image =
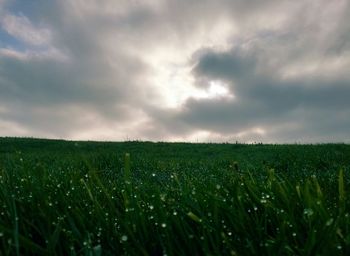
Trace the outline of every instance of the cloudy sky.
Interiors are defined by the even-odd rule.
[[[176,141],[282,142],[350,142],[350,0],[305,0],[301,1],[283,0],[28,0],[0,0],[0,136],[24,136],[92,140],[124,140],[128,139]]]

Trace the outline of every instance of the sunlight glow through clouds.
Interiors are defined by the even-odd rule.
[[[232,46],[229,40],[233,38],[237,30],[234,24],[225,19],[219,19],[219,21],[210,28],[204,28],[198,32],[198,35],[194,36],[188,41],[181,44],[177,43],[167,42],[168,45],[159,46],[152,50],[150,50],[143,54],[145,62],[151,67],[153,72],[149,80],[150,86],[154,88],[159,97],[160,105],[166,108],[175,108],[181,105],[189,98],[194,98],[199,99],[220,97],[223,98],[233,98],[234,96],[230,94],[225,84],[220,81],[210,81],[209,89],[200,89],[195,84],[195,79],[191,73],[193,66],[191,59],[194,53],[199,50],[207,48],[214,49],[217,51],[226,51]]]
[[[158,68],[158,74],[152,78],[152,84],[157,87],[157,91],[161,93],[160,97],[161,103],[164,107],[175,108],[179,106],[184,103],[187,99],[191,98],[200,99],[210,99],[219,98],[228,99],[232,99],[235,97],[229,91],[226,85],[222,81],[216,80],[210,81],[208,89],[201,89],[195,86],[195,81],[190,72],[190,68],[182,67],[170,66],[166,66],[162,68]]]
[[[196,99],[213,99],[217,98],[226,99],[232,99],[236,97],[228,91],[227,85],[223,82],[219,80],[213,80],[209,82],[209,85],[208,89],[204,90],[199,90],[194,94],[190,97],[192,97]]]

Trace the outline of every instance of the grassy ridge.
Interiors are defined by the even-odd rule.
[[[73,142],[45,140],[2,138],[0,142],[0,255],[32,254],[41,255],[113,255],[117,254],[138,255],[191,255],[195,254],[234,255],[330,255],[348,255],[350,251],[349,189],[350,146],[339,144],[315,145],[266,145],[155,143],[127,142],[121,143]],[[125,159],[125,152],[130,153],[130,160]]]

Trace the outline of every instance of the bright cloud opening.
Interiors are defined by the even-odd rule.
[[[226,99],[232,99],[236,97],[229,91],[229,90],[227,85],[223,82],[219,80],[213,80],[209,82],[209,86],[208,89],[204,90],[199,90],[193,95],[191,96],[197,99],[213,99],[217,98]]]

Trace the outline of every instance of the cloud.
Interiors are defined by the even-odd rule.
[[[337,20],[343,20],[344,10],[346,3],[339,1],[332,4],[315,5],[313,9],[329,8],[330,14],[323,11],[316,16],[303,13],[296,15],[297,19],[290,16],[283,26],[269,30],[261,30],[257,28],[253,36],[232,43],[232,48],[224,51],[206,47],[197,51],[193,56],[196,64],[192,72],[196,80],[196,85],[200,87],[207,87],[210,81],[219,80],[223,81],[230,86],[231,93],[235,95],[234,99],[224,101],[220,99],[199,99],[189,98],[181,108],[173,112],[170,118],[163,112],[154,111],[155,119],[163,121],[163,129],[170,134],[182,134],[183,138],[190,137],[193,131],[206,131],[209,139],[214,134],[221,134],[221,140],[237,140],[250,141],[255,140],[269,142],[293,142],[342,141],[346,140],[346,131],[350,129],[350,123],[345,117],[349,114],[350,106],[348,99],[350,95],[349,58],[349,48],[345,48],[342,35],[344,31],[340,30],[337,25]],[[334,50],[338,45],[342,45],[342,51]]]
[[[85,20],[78,17],[76,13],[71,13],[69,6],[57,3],[52,7],[59,11],[60,15],[49,17],[44,17],[49,27],[53,28],[51,39],[38,36],[42,30],[35,30],[33,25],[29,18],[22,15],[19,21],[15,19],[15,25],[11,26],[5,22],[6,31],[16,38],[26,43],[22,49],[0,48],[0,106],[10,110],[5,113],[0,113],[0,121],[14,124],[31,134],[51,137],[80,138],[80,134],[86,133],[86,139],[95,136],[86,132],[94,126],[95,134],[100,126],[100,139],[104,129],[109,131],[113,125],[117,135],[113,138],[120,136],[118,129],[127,129],[132,119],[139,116],[142,91],[137,81],[142,79],[145,68],[140,60],[132,56],[118,41],[118,33],[111,39],[106,38],[107,31],[102,31],[103,25],[89,17]],[[27,28],[23,29],[18,29],[17,23],[26,24]],[[117,122],[120,127],[115,127]]]
[[[50,30],[44,27],[38,28],[34,27],[28,18],[22,15],[15,16],[17,15],[6,14],[1,21],[2,26],[5,31],[16,38],[20,39],[27,43],[38,46],[42,45],[46,45],[50,43],[51,39],[51,35]]]
[[[83,139],[123,139],[127,138],[161,140],[264,141],[268,142],[321,141],[343,141],[347,139],[346,132],[350,127],[347,117],[349,113],[350,79],[348,72],[350,67],[349,22],[349,4],[346,0],[326,1],[298,1],[188,0],[126,1],[98,0],[79,1],[59,0],[27,2],[15,1],[0,1],[0,119],[1,135],[18,135]]]

